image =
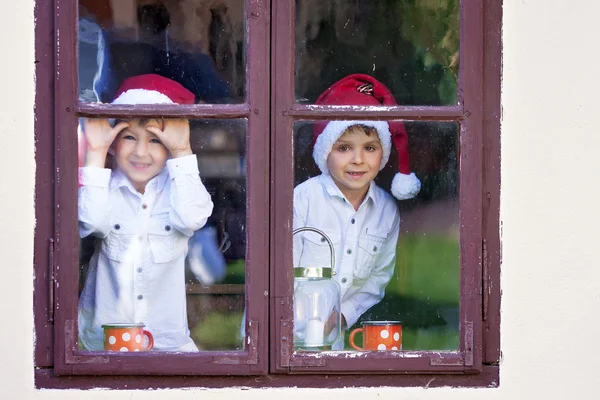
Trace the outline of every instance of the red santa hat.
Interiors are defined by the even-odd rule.
[[[156,74],[144,74],[125,79],[118,90],[112,103],[110,104],[121,105],[154,104],[195,104],[195,95],[177,82]],[[78,153],[78,163],[80,167],[82,163],[83,154],[86,145],[84,136],[79,134]]]
[[[118,90],[112,103],[110,104],[123,105],[152,104],[194,104],[195,100],[194,94],[175,81],[156,74],[144,74],[125,79]]]
[[[383,150],[383,154],[379,170],[383,169],[389,159],[392,143],[396,147],[398,154],[398,172],[393,178],[391,192],[397,199],[401,200],[413,198],[419,192],[421,184],[415,174],[410,172],[408,148],[408,137],[403,121],[357,121],[342,120],[316,123],[314,127],[314,139],[313,158],[323,174],[328,174],[327,159],[334,144],[351,125],[362,125],[376,128]],[[320,105],[355,105],[378,106],[392,106],[397,104],[390,90],[384,85],[369,75],[359,74],[352,74],[340,80],[327,89],[317,100],[315,104]]]

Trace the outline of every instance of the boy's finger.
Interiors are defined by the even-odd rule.
[[[164,135],[164,131],[154,126],[147,126],[146,129],[147,130],[155,135],[160,138],[161,137]]]
[[[179,127],[184,126],[190,122],[186,119],[182,118],[166,118],[168,119],[164,119],[164,129],[165,131],[167,126],[174,127]]]
[[[123,130],[129,127],[131,125],[127,122],[124,121],[119,123],[113,128],[112,127],[112,132],[113,136],[115,136]]]

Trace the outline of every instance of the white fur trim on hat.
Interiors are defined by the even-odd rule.
[[[140,89],[130,89],[120,94],[111,104],[120,105],[154,104],[173,104],[173,101],[167,96],[157,91],[152,90]]]
[[[323,174],[328,174],[327,158],[334,144],[350,126],[357,125],[365,125],[376,129],[382,146],[383,153],[379,170],[383,169],[389,158],[391,150],[391,135],[388,123],[384,121],[350,121],[345,120],[341,121],[330,121],[320,135],[318,136],[313,149],[313,157],[317,165]]]
[[[420,191],[421,185],[419,180],[414,173],[407,174],[397,173],[394,177],[392,182],[391,191],[394,197],[400,200],[403,200],[413,198]]]

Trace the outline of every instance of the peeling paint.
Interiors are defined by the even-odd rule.
[[[363,352],[355,351],[342,350],[338,351],[327,351],[311,353],[301,352],[293,352],[294,356],[299,356],[303,358],[319,359],[324,358],[342,358],[346,359],[365,358],[371,358],[370,354],[374,352]],[[436,352],[429,352],[425,354],[417,352],[409,352],[401,351],[397,352],[393,351],[387,352],[380,352],[390,358],[396,358],[401,359],[405,358],[409,359],[422,358],[430,358],[433,356],[441,357],[449,355],[448,353]]]

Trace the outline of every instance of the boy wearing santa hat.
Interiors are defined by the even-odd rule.
[[[393,143],[398,152],[398,172],[393,179],[391,193],[399,200],[413,198],[420,189],[420,182],[409,169],[408,150],[408,137],[403,123],[399,121],[332,121],[315,124],[313,157],[321,173],[294,188],[294,209],[293,228],[313,227],[321,230],[333,241],[336,263],[333,267],[333,278],[339,283],[341,290],[341,320],[343,329],[352,326],[362,314],[383,298],[385,289],[393,274],[400,220],[396,202],[388,193],[374,183],[374,179],[388,161]],[[389,89],[371,76],[360,74],[352,74],[335,83],[320,96],[315,104],[328,105],[359,105],[370,106],[397,105]],[[294,267],[329,265],[330,257],[326,240],[315,233],[310,232],[294,236]],[[332,346],[334,350],[343,349],[343,339]],[[331,314],[330,322],[340,316]]]
[[[184,265],[189,238],[205,224],[213,209],[213,203],[199,176],[197,160],[190,147],[190,131],[188,119],[122,119],[112,123],[107,119],[86,119],[82,122],[86,149],[81,168],[78,207],[80,238],[92,235],[100,239],[90,262],[88,275],[80,297],[78,311],[80,344],[87,350],[103,350],[103,324],[143,322],[154,338],[154,349],[170,351],[198,351],[190,335],[187,319]],[[111,104],[194,104],[194,95],[178,83],[158,75],[150,74],[125,79]],[[104,168],[108,153],[113,155],[116,166],[113,170]]]

